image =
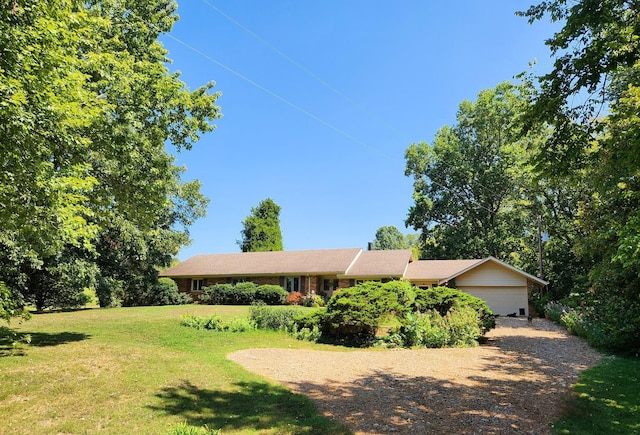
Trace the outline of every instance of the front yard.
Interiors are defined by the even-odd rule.
[[[546,412],[548,404],[573,412],[558,425],[562,433],[584,433],[583,428],[599,416],[598,405],[612,411],[596,427],[607,433],[638,433],[638,381],[638,360],[631,360],[613,377],[602,376],[598,370],[613,361],[590,370],[578,390],[589,403],[568,406],[570,384],[577,381],[576,372],[594,363],[590,356],[579,356],[573,347],[585,344],[555,329],[547,321],[535,319],[532,327],[523,319],[500,319],[516,324],[490,331],[488,345],[464,349],[380,350],[352,351],[295,340],[282,333],[255,331],[242,333],[199,331],[179,325],[183,314],[218,315],[227,320],[248,315],[248,307],[190,305],[184,306],[131,308],[39,314],[27,322],[10,324],[14,330],[31,335],[31,344],[13,347],[9,329],[0,327],[0,413],[3,434],[170,434],[180,424],[221,430],[221,434],[329,434],[361,431],[368,433],[431,431],[457,423],[464,434],[482,429],[549,427],[556,415]],[[275,380],[313,399],[291,392]],[[636,382],[623,381],[635,372]],[[606,381],[608,389],[594,389]],[[228,359],[228,354],[248,369]],[[580,353],[592,350],[580,347]]]

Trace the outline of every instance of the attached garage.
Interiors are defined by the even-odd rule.
[[[531,286],[545,286],[547,282],[516,268],[493,257],[488,257],[481,260],[422,260],[411,263],[406,277],[416,285],[451,285],[463,291],[485,300],[495,314],[504,315],[514,314],[519,315],[528,315],[528,291]]]

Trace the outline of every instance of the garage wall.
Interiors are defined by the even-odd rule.
[[[524,309],[524,315],[528,315],[528,289],[526,277],[510,269],[492,261],[487,262],[455,278],[456,287],[461,290],[485,300],[493,312],[500,315],[516,314],[520,316],[520,309]]]
[[[488,261],[455,278],[457,287],[466,286],[521,286],[526,288],[527,284],[526,277],[515,272],[510,269],[492,261]]]
[[[515,313],[520,316],[520,308],[524,309],[524,315],[528,315],[528,300],[526,287],[510,287],[506,286],[500,287],[465,287],[457,286],[459,290],[463,291],[484,300],[493,312],[503,316]]]

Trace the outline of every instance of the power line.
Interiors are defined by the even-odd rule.
[[[317,81],[326,88],[365,114],[371,119],[377,123],[383,125],[403,140],[410,141],[410,139],[401,132],[379,118],[365,107],[349,97],[321,78],[315,73],[292,58],[282,51],[230,16],[207,0],[202,0],[204,4],[247,33],[280,56],[312,78]]]

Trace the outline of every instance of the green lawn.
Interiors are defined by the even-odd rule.
[[[0,326],[0,417],[2,434],[169,434],[179,423],[222,430],[222,434],[318,434],[349,433],[345,428],[321,416],[310,401],[245,370],[225,357],[237,349],[256,347],[324,348],[318,345],[293,339],[284,334],[265,331],[242,333],[199,331],[181,326],[182,314],[218,315],[227,320],[248,315],[248,307],[185,306],[97,309],[34,315],[30,321],[10,325],[15,332],[31,335],[31,344],[13,348],[9,329]]]
[[[600,365],[583,372],[580,377],[580,381],[574,388],[575,394],[569,401],[566,415],[555,424],[555,432],[561,434],[640,434],[640,359],[610,358]]]

